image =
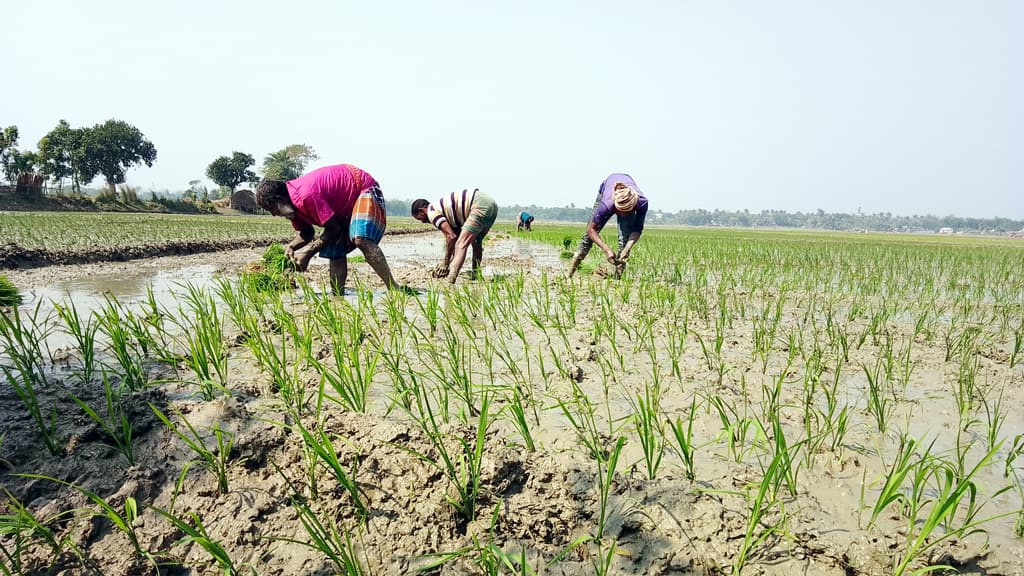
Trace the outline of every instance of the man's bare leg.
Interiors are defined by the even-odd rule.
[[[332,292],[337,295],[343,295],[345,285],[347,278],[347,258],[343,256],[339,258],[331,259],[329,266],[330,279],[332,287]]]
[[[465,261],[467,251],[471,245],[475,243],[476,235],[463,228],[456,242],[452,258],[450,265],[449,282],[453,284],[456,282],[458,274]]]
[[[472,261],[472,275],[473,279],[478,280],[482,279],[481,265],[483,252],[482,239],[478,238],[472,245],[473,252]]]
[[[377,243],[368,238],[357,237],[353,241],[354,245],[362,252],[367,262],[383,282],[388,289],[398,288],[400,287],[395,281],[385,256]]]

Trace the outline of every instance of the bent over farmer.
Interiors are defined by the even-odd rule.
[[[648,209],[648,201],[630,175],[619,173],[613,173],[604,180],[599,188],[591,219],[575,253],[569,271],[570,277],[574,274],[595,243],[601,248],[607,259],[616,269],[615,276],[619,277],[624,270],[631,251],[642,234]],[[616,215],[618,228],[618,250],[613,252],[600,236],[601,231],[612,215]]]
[[[527,231],[532,231],[532,223],[534,220],[534,216],[525,211],[521,211],[517,217],[517,231],[521,233],[524,229]]]
[[[412,216],[421,222],[432,224],[446,235],[445,255],[443,263],[436,268],[432,275],[437,278],[448,278],[453,285],[456,281],[458,274],[464,263],[466,253],[471,245],[473,252],[472,269],[474,278],[478,277],[483,253],[483,240],[497,218],[498,206],[490,196],[476,189],[471,191],[467,189],[442,196],[436,203],[430,203],[424,199],[418,199],[413,202],[411,208]]]
[[[316,253],[330,261],[329,269],[332,288],[336,294],[342,294],[347,276],[347,253],[358,247],[366,260],[389,289],[398,288],[385,257],[379,246],[386,227],[385,201],[377,181],[368,173],[351,164],[339,164],[316,169],[296,179],[287,181],[264,180],[257,185],[256,200],[258,205],[272,214],[289,219],[296,232],[295,238],[286,246],[285,253],[299,271],[305,271],[309,262]],[[324,228],[319,238],[315,238],[315,226]]]

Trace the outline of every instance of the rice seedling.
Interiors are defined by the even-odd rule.
[[[962,523],[954,524],[957,512],[965,501],[974,509],[978,488],[974,481],[977,474],[990,463],[999,447],[987,452],[973,468],[965,474],[958,474],[949,466],[939,466],[935,475],[937,481],[930,511],[921,523],[914,522],[909,525],[906,534],[906,546],[897,561],[894,571],[894,576],[901,576],[907,573],[911,565],[919,560],[926,553],[941,543],[952,538],[962,539],[966,536],[981,531],[980,527],[990,521],[1018,513],[1017,511],[1006,512],[978,520],[969,515]],[[949,565],[927,566],[926,571],[933,571],[939,569],[953,569]],[[946,530],[941,533],[937,531],[942,525]]]
[[[335,395],[326,397],[349,410],[366,413],[369,391],[383,353],[383,347],[365,341],[366,335],[363,325],[362,314],[346,306],[343,312],[326,300],[317,309],[316,316],[318,325],[325,331],[330,340],[332,362],[328,363],[317,358],[311,351],[306,360],[334,390]]]
[[[460,435],[444,432],[431,404],[428,394],[418,394],[414,412],[418,413],[417,422],[429,441],[435,455],[420,452],[404,446],[396,446],[408,452],[441,472],[455,489],[455,495],[447,495],[447,500],[466,522],[475,520],[481,495],[481,481],[483,452],[487,433],[492,421],[490,411],[491,393],[486,391],[481,394],[481,402],[475,432],[472,439],[468,440]],[[454,450],[448,446],[452,443],[456,444]]]
[[[1004,477],[1009,477],[1013,473],[1015,474],[1014,464],[1017,458],[1024,455],[1024,434],[1018,434],[1014,436],[1010,449],[1008,450],[1004,465]]]
[[[427,291],[424,298],[417,298],[416,301],[419,306],[421,312],[427,321],[429,328],[429,335],[433,336],[436,332],[438,322],[440,307],[440,293],[436,288],[432,288]]]
[[[572,398],[569,402],[560,399],[556,400],[560,409],[576,433],[578,441],[584,448],[587,455],[592,458],[597,459],[604,458],[606,453],[606,446],[598,427],[596,415],[597,406],[583,390],[575,382],[571,380]]]
[[[777,467],[772,474],[771,497],[776,500],[781,484],[785,485],[791,497],[797,497],[797,480],[800,468],[800,463],[794,456],[805,447],[806,439],[800,440],[791,447],[787,441],[782,425],[779,411],[768,412],[768,417],[772,432],[769,439],[773,449],[773,463],[777,463]],[[761,429],[768,429],[764,424],[760,424]]]
[[[520,554],[516,556],[505,552],[497,543],[496,530],[498,517],[501,511],[501,507],[496,507],[493,512],[486,540],[474,534],[471,544],[452,551],[427,554],[425,558],[433,558],[427,563],[417,567],[417,573],[429,573],[439,569],[446,564],[457,559],[471,559],[485,576],[499,576],[506,573],[521,576],[535,576],[539,573],[527,563],[525,548],[520,550]]]
[[[880,433],[886,433],[889,420],[895,408],[890,393],[881,374],[881,361],[875,363],[874,368],[870,370],[865,364],[861,365],[867,379],[867,410],[874,419],[876,430]]]
[[[274,540],[300,545],[321,553],[329,559],[337,570],[336,574],[348,576],[361,576],[369,573],[365,561],[361,558],[353,540],[351,531],[337,523],[332,517],[328,516],[325,523],[313,509],[308,501],[293,492],[290,498],[291,503],[298,516],[299,520],[310,540],[306,541],[285,537],[275,537]]]
[[[768,545],[774,538],[786,535],[788,531],[787,526],[788,519],[783,502],[772,495],[778,491],[772,488],[781,482],[780,477],[783,473],[785,452],[777,451],[764,472],[762,479],[757,484],[757,492],[749,491],[745,496],[747,503],[747,519],[743,539],[733,561],[731,574],[740,575],[758,549]],[[774,512],[775,516],[769,519]]]
[[[78,374],[81,383],[87,383],[91,381],[95,372],[97,364],[96,351],[96,335],[99,327],[95,317],[91,314],[84,318],[79,313],[73,300],[66,304],[54,302],[54,308],[59,317],[63,320],[67,333],[72,336],[77,346],[79,360],[81,364]]]
[[[530,424],[528,420],[527,409],[524,405],[524,401],[523,396],[520,392],[520,387],[517,382],[506,389],[511,391],[510,397],[506,392],[506,400],[505,407],[510,413],[510,419],[523,440],[524,445],[528,452],[534,452],[536,449],[536,444],[530,429]]]
[[[41,302],[28,318],[24,320],[17,307],[11,309],[10,313],[0,311],[0,337],[2,337],[2,356],[7,358],[7,362],[0,364],[0,369],[16,395],[25,407],[40,437],[50,454],[59,455],[62,451],[58,437],[56,417],[56,405],[51,405],[48,414],[42,404],[39,394],[40,389],[48,387],[46,375],[46,362],[43,352],[49,331],[44,320],[40,322]]]
[[[989,401],[989,395],[982,397],[982,405],[984,406],[986,418],[986,446],[990,450],[999,442],[1001,430],[1006,420],[1007,416],[1002,407],[1003,391],[1000,390],[994,401]]]
[[[686,413],[687,417],[685,421],[678,417],[673,421],[669,422],[673,436],[676,441],[676,445],[671,445],[683,463],[686,478],[691,481],[695,479],[695,470],[694,457],[697,447],[694,441],[693,427],[698,406],[695,395]]]
[[[86,414],[91,420],[99,426],[109,440],[112,447],[122,454],[130,465],[135,465],[133,425],[125,409],[122,392],[112,385],[105,371],[102,374],[105,403],[102,414],[77,396],[73,394],[69,395],[72,399]]]
[[[284,245],[278,243],[270,245],[264,252],[260,260],[249,264],[241,275],[241,282],[248,288],[256,292],[266,294],[275,294],[289,290],[295,286],[294,265],[285,255]]]
[[[1015,328],[1013,333],[1014,337],[1014,342],[1009,359],[1009,366],[1011,369],[1015,367],[1021,352],[1024,347],[1024,315],[1022,315],[1019,326]]]
[[[626,441],[625,437],[620,436],[606,455],[604,453],[598,454],[595,460],[597,467],[598,508],[597,525],[595,540],[599,542],[604,538],[609,516],[609,499],[617,468],[619,458]]]
[[[223,321],[213,296],[195,285],[189,283],[184,286],[187,310],[183,310],[178,323],[188,352],[184,360],[195,376],[201,397],[205,400],[212,400],[219,394],[231,395],[227,387],[228,375],[228,355],[225,341]]]
[[[303,385],[302,376],[308,359],[313,357],[314,320],[307,316],[302,321],[303,327],[284,307],[280,300],[274,299],[268,303],[272,316],[272,320],[275,330],[268,332],[260,329],[261,320],[246,313],[240,313],[240,317],[246,328],[244,343],[251,352],[261,370],[270,376],[272,391],[279,395],[286,406],[301,414],[305,414],[317,391],[308,389]],[[290,335],[294,344],[294,349],[287,344]]]
[[[680,359],[685,351],[685,345],[689,332],[687,325],[687,321],[685,318],[678,322],[670,323],[666,326],[667,348],[671,370],[671,374],[677,378],[681,379],[682,375],[680,367]]]
[[[956,403],[961,424],[964,428],[971,423],[978,398],[982,396],[978,388],[977,377],[981,361],[975,356],[964,356],[959,365],[957,377],[953,391],[953,397]]]
[[[664,439],[665,435],[660,418],[661,408],[661,389],[657,383],[645,380],[643,394],[637,394],[635,400],[629,398],[633,409],[632,419],[643,451],[645,468],[648,478],[652,480],[656,478],[666,448]]]
[[[210,429],[213,445],[208,447],[204,438],[180,411],[172,408],[176,416],[184,425],[184,429],[169,418],[153,404],[149,402],[149,407],[153,412],[197,457],[197,462],[216,476],[220,494],[226,494],[228,490],[227,472],[230,461],[230,454],[234,444],[234,434],[221,428],[219,422]]]
[[[127,537],[135,553],[148,562],[159,572],[159,566],[168,565],[165,554],[150,551],[142,545],[138,534],[135,528],[136,521],[139,516],[139,509],[137,501],[132,497],[126,497],[122,506],[118,506],[92,491],[79,485],[44,475],[36,474],[20,474],[19,476],[49,481],[71,489],[81,494],[96,506],[96,509],[84,509],[71,512],[83,512],[92,518],[99,518],[107,521],[120,533]]]
[[[899,503],[906,506],[906,497],[903,493],[903,483],[914,467],[914,458],[920,446],[918,441],[902,433],[899,438],[899,444],[895,457],[885,473],[884,482],[872,510],[871,516],[867,524],[868,529],[874,526],[880,514],[892,504]],[[929,445],[917,460],[925,460],[930,452],[932,445]],[[862,486],[862,501],[866,488],[866,482]]]
[[[297,415],[293,415],[294,424],[291,425],[292,430],[297,431],[301,436],[307,450],[312,453],[331,474],[337,483],[348,495],[357,512],[357,516],[361,522],[365,522],[369,514],[367,507],[355,477],[358,472],[357,468],[349,470],[342,464],[334,445],[335,439],[323,429],[323,421],[318,421],[316,430],[310,431],[302,424],[300,419]],[[336,437],[346,445],[351,446],[344,438]],[[354,464],[358,465],[358,454]],[[311,489],[314,485],[314,479],[311,483]]]
[[[175,546],[194,542],[210,555],[225,576],[236,576],[241,573],[241,568],[236,565],[221,543],[210,535],[200,516],[195,512],[188,513],[187,517],[180,517],[156,507],[150,505],[149,509],[168,520],[172,525],[185,535],[174,543]]]
[[[40,519],[5,487],[0,487],[3,492],[5,513],[0,514],[0,537],[8,538],[8,544],[0,543],[0,573],[6,576],[27,573],[27,563],[23,556],[30,546],[37,542],[47,546],[54,560],[62,557],[69,549],[77,555],[78,551],[68,538],[58,538],[56,534],[49,526],[72,514],[72,511],[60,512],[51,517]]]
[[[11,307],[16,306],[22,303],[23,298],[16,286],[4,275],[0,275],[0,307]]]
[[[729,452],[733,460],[738,463],[742,461],[746,453],[753,448],[752,444],[759,441],[764,437],[763,431],[756,419],[741,415],[732,404],[727,404],[723,398],[717,394],[707,397],[709,407],[713,407],[716,411],[722,424],[722,434],[728,441]]]
[[[148,383],[148,375],[142,361],[145,355],[136,345],[136,331],[132,328],[130,318],[135,317],[122,306],[116,297],[106,294],[105,299],[105,304],[97,313],[98,329],[106,338],[108,351],[113,355],[119,369],[114,372],[120,377],[120,386],[129,391],[138,391],[144,389]],[[112,366],[107,366],[111,371],[116,369]]]

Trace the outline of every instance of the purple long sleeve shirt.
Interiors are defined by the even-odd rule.
[[[637,193],[639,198],[635,210],[634,232],[642,232],[648,209],[648,200],[632,178],[628,174],[613,173],[604,180],[599,188],[600,200],[593,213],[592,220],[599,228],[604,226],[615,212],[613,196],[615,184],[621,182],[633,188]]]

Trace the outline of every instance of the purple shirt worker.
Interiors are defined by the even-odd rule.
[[[569,272],[570,278],[589,253],[594,244],[601,248],[609,262],[615,266],[615,278],[619,277],[625,269],[631,251],[642,234],[648,210],[648,200],[630,175],[614,172],[601,183],[594,206],[592,217],[574,255]],[[613,215],[617,216],[618,234],[618,250],[614,251],[604,242],[600,235],[601,231]]]

